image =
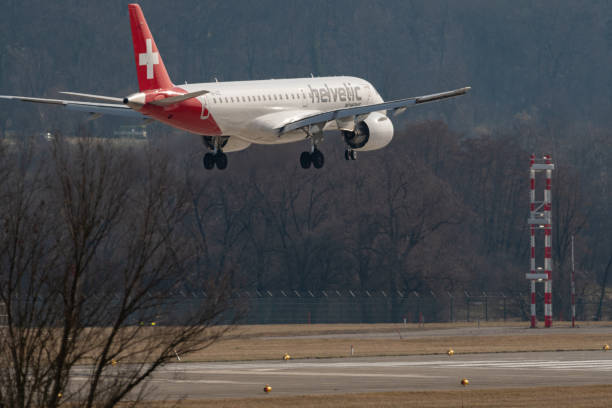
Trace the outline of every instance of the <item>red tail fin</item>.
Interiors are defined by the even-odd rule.
[[[163,88],[171,88],[173,85],[169,77],[152,35],[150,31],[139,4],[130,4],[129,7],[130,20],[134,50],[137,73],[140,91]]]

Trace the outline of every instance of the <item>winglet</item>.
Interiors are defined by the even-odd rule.
[[[142,11],[138,4],[129,4],[129,9],[130,21],[134,51],[136,65],[140,91],[164,88],[172,88],[173,84],[169,77],[158,49],[154,40]]]
[[[437,100],[463,95],[467,93],[467,92],[471,90],[470,86],[462,88],[451,91],[434,94],[415,98],[415,104],[430,102]]]

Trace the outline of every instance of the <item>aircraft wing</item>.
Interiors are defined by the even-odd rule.
[[[316,124],[324,124],[330,121],[363,115],[366,115],[372,112],[386,110],[393,110],[395,115],[401,113],[411,106],[462,95],[469,91],[472,87],[465,87],[456,90],[409,98],[369,105],[352,107],[335,110],[313,115],[297,120],[286,123],[276,129],[279,135],[283,133],[302,128]]]
[[[85,112],[97,115],[107,114],[110,115],[121,116],[144,119],[147,117],[123,104],[103,103],[78,101],[54,99],[38,98],[18,96],[10,96],[0,95],[0,99],[19,100],[26,102],[40,103],[58,105],[62,106],[69,110]]]

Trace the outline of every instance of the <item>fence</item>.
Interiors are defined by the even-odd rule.
[[[8,318],[6,308],[6,304],[5,306],[4,302],[0,302],[0,327],[2,327],[7,326],[8,322]]]
[[[392,294],[382,291],[372,291],[336,290],[319,292],[287,290],[269,291],[237,291],[236,296],[242,298],[248,308],[248,313],[245,323],[252,324],[311,323],[380,323],[411,322],[498,321],[516,320],[525,321],[529,319],[529,309],[530,301],[528,293],[509,294],[501,293],[439,293],[399,292]],[[596,314],[597,302],[580,299],[577,304],[577,319],[582,320],[592,320]],[[603,307],[602,320],[612,319],[612,302],[607,302]],[[554,320],[570,319],[569,308],[565,314],[561,309]],[[544,309],[538,311],[538,319],[543,321]]]
[[[484,321],[529,320],[529,293],[508,294],[504,293],[470,293],[398,292],[393,294],[383,291],[329,290],[325,291],[266,290],[236,291],[234,295],[249,310],[243,322],[248,324],[367,323],[425,322]],[[579,320],[592,320],[596,312],[597,306],[596,302],[579,300],[577,306],[577,316]],[[202,296],[181,293],[182,300],[174,303],[181,306],[173,312],[173,319],[180,315],[183,308],[197,308]],[[612,319],[612,302],[608,302],[603,309],[602,319]],[[569,318],[570,314],[560,310],[554,320]],[[538,318],[543,321],[543,307],[538,313]]]
[[[492,320],[522,319],[526,317],[523,303],[528,299],[520,297],[509,297],[502,294],[486,294],[474,295],[466,292],[460,296],[447,293],[443,295],[433,293],[401,292],[390,294],[383,291],[376,292],[366,291],[360,293],[352,290],[340,291],[310,291],[242,292],[241,296],[245,299],[249,310],[246,323],[256,324],[273,323],[366,323],[409,322],[428,322]]]
[[[247,313],[242,322],[248,324],[369,323],[396,323],[400,322],[419,323],[466,321],[527,321],[529,317],[529,309],[530,301],[528,293],[509,294],[501,293],[468,293],[400,292],[341,290],[313,291],[281,290],[235,291],[234,296],[240,305],[246,308]],[[186,323],[184,317],[200,309],[206,298],[206,293],[187,293],[181,292],[169,293],[168,307],[161,307],[155,320],[160,324],[170,325]],[[594,320],[599,304],[593,299],[578,298],[577,303],[577,320]],[[612,301],[608,298],[602,308],[602,320],[612,320]],[[554,317],[555,321],[571,319],[569,304],[567,310],[559,309]],[[7,316],[4,306],[0,301],[0,326],[6,325]],[[539,302],[541,307],[537,312],[539,321],[543,321],[543,302]],[[129,324],[139,324],[136,319]],[[100,325],[109,324],[100,321]]]

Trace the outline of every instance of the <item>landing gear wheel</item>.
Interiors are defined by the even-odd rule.
[[[223,170],[227,167],[228,163],[227,155],[221,152],[218,152],[214,157],[214,162],[219,170]]]
[[[214,155],[210,153],[206,153],[203,158],[203,165],[205,169],[209,170],[213,169],[213,168],[215,164],[215,159]]]
[[[303,169],[307,169],[310,168],[312,162],[311,158],[311,154],[308,152],[302,152],[300,156],[300,164]]]
[[[314,167],[318,169],[322,168],[324,164],[324,156],[320,150],[316,149],[311,153],[310,158]]]

